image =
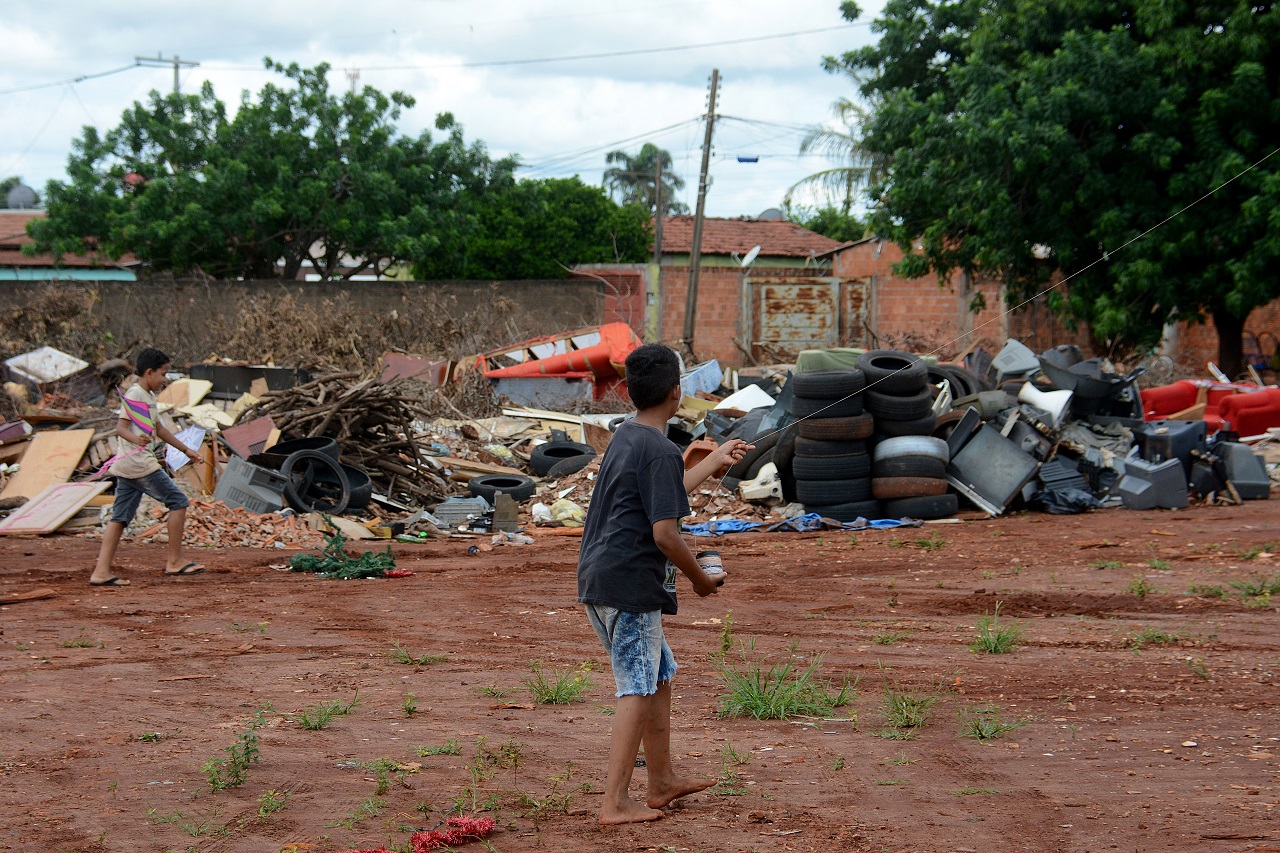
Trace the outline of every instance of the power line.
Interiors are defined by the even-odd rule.
[[[850,24],[773,34],[701,43],[562,56],[480,61],[456,63],[440,63],[421,65],[360,66],[362,71],[375,71],[431,70],[436,69],[498,67],[622,57],[691,50],[715,47],[728,46],[838,31],[869,25],[869,23],[858,22]],[[262,71],[261,66],[230,66],[206,65],[210,69],[236,71]]]
[[[134,63],[106,71],[82,75],[72,78],[51,82],[9,89],[0,91],[0,95],[12,94],[79,83],[88,80],[112,75],[138,67],[140,63]]]
[[[616,141],[560,154],[549,155],[543,160],[536,163],[521,165],[523,169],[538,171],[567,164],[572,161],[607,149],[611,149],[640,139],[651,138],[674,131],[686,126],[690,126],[702,122],[702,117],[695,117],[661,128],[647,131]]]

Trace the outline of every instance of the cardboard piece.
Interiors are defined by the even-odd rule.
[[[166,404],[178,409],[197,405],[212,391],[212,383],[207,380],[184,378],[175,381],[166,386],[157,396],[157,402],[162,405]]]
[[[95,497],[107,489],[109,484],[105,482],[62,483],[51,485],[0,523],[0,534],[46,534],[58,529],[62,524],[82,510]]]
[[[19,473],[12,478],[0,494],[0,498],[22,496],[31,498],[53,485],[66,482],[74,471],[85,453],[95,433],[92,429],[79,430],[41,431],[34,435],[27,450],[23,456]]]

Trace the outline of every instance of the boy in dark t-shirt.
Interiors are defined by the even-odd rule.
[[[662,631],[662,614],[677,614],[676,570],[688,577],[699,597],[714,594],[724,576],[714,581],[704,574],[680,534],[680,519],[690,514],[688,493],[723,465],[739,461],[752,447],[737,439],[725,443],[686,473],[679,449],[665,437],[666,424],[680,405],[679,361],[672,349],[654,343],[637,348],[626,360],[626,383],[638,416],[618,426],[603,459],[586,519],[578,568],[578,592],[592,626],[609,653],[617,687],[606,787],[599,819],[603,825],[656,820],[664,814],[659,809],[681,797],[710,787],[712,779],[677,776],[670,763],[670,680],[677,666]],[[646,804],[632,800],[627,792],[640,743],[644,746],[648,778]]]

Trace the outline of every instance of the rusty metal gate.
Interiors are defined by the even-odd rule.
[[[802,349],[866,346],[866,319],[869,291],[868,280],[844,280],[836,278],[786,278],[750,278],[746,280],[744,295],[749,310],[743,313],[751,319],[751,340],[753,356],[762,361],[789,361]]]

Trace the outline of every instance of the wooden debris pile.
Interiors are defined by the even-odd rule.
[[[269,414],[284,439],[331,437],[339,443],[343,463],[363,468],[372,479],[375,492],[410,505],[431,504],[443,499],[447,486],[424,451],[431,445],[428,435],[418,433],[413,424],[431,418],[425,397],[426,387],[417,382],[383,382],[375,376],[362,378],[356,371],[323,375],[305,384],[265,394],[259,404],[242,417],[242,423]]]
[[[230,508],[220,501],[195,499],[186,519],[184,543],[199,547],[251,547],[266,548],[281,547],[293,549],[318,547],[324,544],[325,538],[322,533],[311,528],[305,519],[295,515],[286,516],[274,513],[260,515],[242,508]],[[168,543],[167,520],[162,519],[136,534],[135,541],[141,543]],[[161,508],[157,513],[163,517],[165,513]]]

